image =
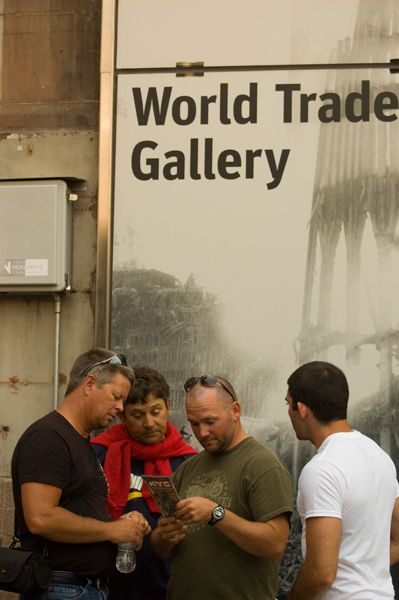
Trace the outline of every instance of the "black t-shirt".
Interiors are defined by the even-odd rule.
[[[21,534],[29,533],[23,516],[20,485],[27,482],[35,482],[47,484],[60,488],[62,492],[59,505],[76,514],[108,522],[112,521],[105,504],[108,493],[108,485],[100,464],[88,440],[81,436],[59,412],[53,411],[29,427],[20,439],[15,449],[12,460],[13,491],[18,527]],[[50,563],[52,570],[70,571],[85,576],[106,577],[114,568],[117,546],[109,542],[77,544],[62,543],[45,540],[49,553]],[[25,540],[24,545],[39,546],[41,538],[34,536]]]

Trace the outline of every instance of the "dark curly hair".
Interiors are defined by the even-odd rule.
[[[134,365],[135,381],[133,386],[132,386],[125,404],[135,404],[137,403],[146,404],[148,395],[151,394],[156,398],[160,398],[164,400],[166,406],[170,396],[170,391],[169,386],[164,376],[151,367],[144,365]]]

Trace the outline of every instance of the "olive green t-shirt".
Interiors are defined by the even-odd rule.
[[[174,484],[182,499],[197,496],[205,497],[223,506],[246,520],[258,522],[265,522],[283,513],[292,513],[292,484],[290,475],[284,463],[272,452],[253,438],[248,437],[231,449],[219,454],[213,454],[203,451],[182,464],[172,476]],[[168,600],[272,600],[276,595],[280,561],[257,557],[241,549],[215,528],[206,523],[201,525],[190,525],[183,540],[173,549],[171,574],[167,596]]]

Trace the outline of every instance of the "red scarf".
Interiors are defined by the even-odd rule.
[[[168,421],[165,439],[160,443],[151,445],[142,444],[134,440],[129,433],[124,423],[116,424],[90,441],[108,448],[104,464],[104,470],[109,486],[109,492],[107,504],[111,517],[115,520],[120,517],[126,504],[130,487],[131,459],[144,461],[144,475],[172,475],[169,458],[198,452],[184,442],[181,435],[175,427]],[[151,512],[160,512],[145,484],[143,483],[142,494]]]

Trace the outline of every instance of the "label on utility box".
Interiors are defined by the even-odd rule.
[[[3,275],[16,276],[23,276],[27,277],[32,276],[41,276],[45,277],[48,276],[48,259],[6,259],[5,262]]]

